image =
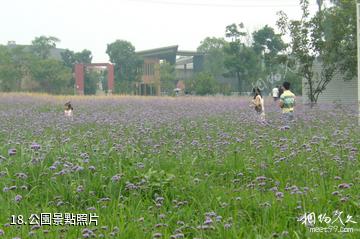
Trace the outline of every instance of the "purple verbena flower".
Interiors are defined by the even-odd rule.
[[[350,188],[350,185],[346,183],[341,183],[343,184],[339,184],[338,187],[340,189],[346,189]]]
[[[275,195],[277,199],[282,199],[284,197],[284,193],[280,192],[276,192]]]
[[[16,195],[14,199],[16,203],[17,202],[20,202],[21,201],[23,197],[20,195]]]
[[[115,175],[110,179],[114,182],[116,182],[120,181],[120,180],[122,176],[121,174],[117,174]]]
[[[39,150],[41,146],[40,145],[36,143],[32,143],[30,148],[34,150]]]
[[[17,152],[15,148],[12,148],[8,150],[8,154],[9,156],[13,156],[16,155]]]

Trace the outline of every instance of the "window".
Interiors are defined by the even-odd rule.
[[[152,63],[150,64],[144,64],[143,69],[143,74],[146,75],[154,75],[155,71],[154,70],[154,64]]]

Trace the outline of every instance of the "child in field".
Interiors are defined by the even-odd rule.
[[[65,108],[64,113],[66,117],[72,118],[73,114],[73,108],[70,101],[66,103],[65,104]]]

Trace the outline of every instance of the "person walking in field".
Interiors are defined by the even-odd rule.
[[[279,105],[282,110],[284,120],[287,121],[293,121],[294,117],[295,96],[295,94],[290,91],[290,83],[288,82],[284,82],[283,85],[284,91],[281,95],[280,98]]]
[[[279,86],[277,86],[273,88],[272,91],[272,97],[273,95],[274,102],[278,100],[279,96]]]
[[[261,121],[265,121],[265,113],[264,104],[264,100],[262,96],[261,92],[259,88],[253,89],[254,97],[252,101],[252,105],[254,108],[258,116],[260,117]]]

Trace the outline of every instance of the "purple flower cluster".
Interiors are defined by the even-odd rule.
[[[63,238],[71,238],[75,234],[83,238],[130,238],[136,235],[140,238],[212,238],[253,237],[257,234],[267,238],[287,236],[287,232],[273,232],[270,228],[288,227],[288,231],[298,231],[298,226],[293,223],[284,222],[283,218],[293,218],[311,205],[315,210],[319,209],[319,202],[328,202],[329,210],[336,208],[351,213],[356,213],[359,189],[359,136],[360,130],[352,107],[334,108],[330,105],[321,105],[316,109],[309,109],[299,103],[295,110],[296,122],[283,124],[279,108],[267,101],[267,124],[258,124],[248,106],[247,100],[236,97],[178,98],[109,97],[105,98],[75,98],[76,114],[72,121],[64,121],[62,115],[62,105],[54,98],[41,99],[30,97],[8,99],[0,96],[0,137],[4,135],[0,158],[0,180],[3,195],[0,204],[11,205],[34,212],[39,208],[47,208],[51,211],[71,210],[75,212],[101,213],[102,226],[96,227],[83,227],[59,232],[53,227],[46,229],[22,227],[23,235],[35,236],[40,233],[60,233]],[[263,223],[265,215],[278,215],[278,221],[266,217],[267,224],[261,229],[249,230],[248,235],[234,235],[239,231],[246,230],[254,225]],[[14,228],[5,229],[7,235],[18,235]],[[0,229],[0,236],[4,235],[4,230]],[[18,107],[11,107],[15,102]]]

